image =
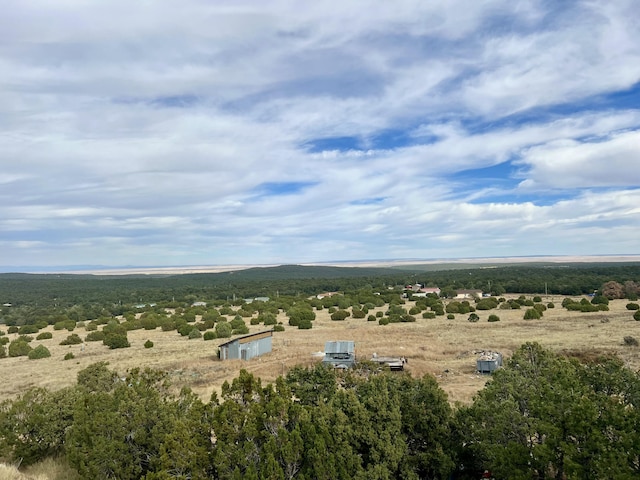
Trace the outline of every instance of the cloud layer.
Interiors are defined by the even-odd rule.
[[[0,266],[248,264],[370,259],[545,255],[637,254],[640,219],[640,26],[633,0],[548,2],[531,0],[470,2],[322,2],[304,7],[293,1],[82,2],[74,0],[53,2],[8,0],[0,24]]]

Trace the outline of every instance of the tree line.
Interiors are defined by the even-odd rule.
[[[133,369],[120,376],[104,363],[94,364],[79,373],[76,386],[60,390],[33,389],[0,405],[0,452],[8,460],[30,464],[51,456],[63,456],[82,478],[208,479],[478,479],[488,470],[495,479],[534,479],[637,478],[640,474],[640,377],[613,356],[585,362],[555,354],[537,344],[524,344],[494,375],[469,406],[451,406],[433,376],[418,378],[390,372],[367,362],[359,363],[355,369],[343,372],[320,365],[308,368],[297,367],[271,384],[263,385],[259,378],[243,370],[231,383],[225,382],[221,395],[204,402],[187,389],[174,393],[163,371]]]

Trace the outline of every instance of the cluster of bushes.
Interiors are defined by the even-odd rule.
[[[603,296],[594,296],[591,302],[585,298],[578,301],[568,297],[563,300],[562,305],[565,309],[572,311],[589,312],[608,311],[609,309],[608,304],[609,302],[607,298]]]

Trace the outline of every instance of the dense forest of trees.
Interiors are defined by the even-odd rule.
[[[224,383],[221,396],[204,403],[187,389],[173,394],[162,371],[132,370],[121,376],[103,364],[95,364],[80,372],[75,386],[56,392],[36,388],[0,405],[0,451],[5,458],[29,464],[54,455],[64,456],[83,478],[156,479],[419,479],[477,479],[488,469],[498,479],[532,479],[637,478],[640,474],[640,377],[615,358],[603,358],[587,363],[553,354],[536,344],[524,344],[469,405],[452,408],[433,377],[415,378],[385,371],[366,362],[346,373],[325,367],[295,368],[273,384],[263,385],[259,379],[243,370],[231,383]]]
[[[640,278],[640,264],[550,264],[546,265],[430,271],[371,268],[307,267],[293,265],[211,274],[188,274],[167,276],[139,275],[115,276],[54,274],[40,275],[18,274],[0,274],[0,304],[9,303],[15,306],[26,305],[48,307],[54,306],[132,304],[177,301],[181,303],[197,300],[208,301],[281,295],[306,296],[325,291],[353,291],[368,286],[379,290],[391,286],[418,283],[439,287],[445,292],[452,292],[458,289],[480,289],[498,296],[507,293],[540,294],[546,292],[553,295],[576,295],[592,293],[608,281],[615,281],[621,284]]]

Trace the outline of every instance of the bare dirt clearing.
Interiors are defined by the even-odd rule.
[[[610,303],[608,312],[586,313],[568,311],[559,306],[563,297],[547,297],[544,302],[553,301],[557,307],[545,311],[542,320],[523,320],[525,309],[478,311],[480,319],[477,323],[467,322],[468,314],[457,314],[453,320],[442,317],[423,319],[418,316],[416,323],[398,323],[382,326],[375,322],[350,317],[343,321],[332,321],[327,310],[318,311],[312,330],[301,330],[286,325],[286,331],[273,333],[273,352],[249,361],[218,361],[217,346],[226,340],[204,341],[200,339],[189,340],[175,332],[136,330],[128,332],[131,348],[110,350],[100,342],[88,342],[83,345],[62,346],[58,344],[71,332],[47,328],[54,334],[52,339],[30,342],[33,347],[43,343],[53,354],[48,359],[30,360],[25,357],[7,358],[0,360],[3,372],[0,387],[0,400],[14,397],[31,387],[39,386],[56,389],[75,384],[77,372],[95,362],[106,361],[114,369],[121,372],[134,367],[151,367],[168,371],[176,388],[187,384],[206,401],[226,380],[231,381],[242,367],[269,382],[298,364],[310,365],[319,361],[312,353],[324,350],[324,343],[329,340],[355,340],[358,359],[369,359],[374,352],[379,355],[404,356],[408,359],[407,369],[414,377],[432,373],[449,396],[450,401],[468,403],[489,377],[475,373],[476,352],[480,350],[501,351],[507,359],[522,343],[533,341],[553,350],[586,356],[617,354],[634,370],[640,369],[640,348],[623,346],[623,337],[630,336],[640,339],[640,324],[625,307],[627,300],[615,300]],[[486,318],[491,314],[497,314],[502,321],[489,323]],[[154,341],[154,348],[145,349],[143,345],[146,340]],[[251,333],[266,329],[258,325],[250,327]],[[73,331],[84,338],[86,333],[82,327]],[[75,355],[74,359],[62,360],[69,351]],[[281,313],[279,319],[287,325],[287,318]]]

